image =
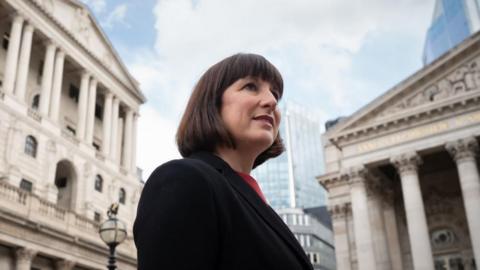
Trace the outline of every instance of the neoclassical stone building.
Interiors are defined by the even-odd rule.
[[[98,236],[98,226],[106,217],[106,210],[112,202],[120,202],[119,218],[127,223],[129,236],[118,249],[118,269],[136,269],[136,251],[133,243],[131,230],[142,185],[137,175],[135,146],[139,107],[145,100],[135,79],[131,76],[87,7],[77,0],[1,0],[0,5],[0,250],[0,270],[60,269],[104,269],[107,262],[107,248]]]
[[[323,136],[326,168],[326,173],[317,179],[329,192],[329,205],[334,230],[337,266],[339,270],[366,269],[370,270],[409,269],[422,270],[447,269],[470,269],[480,269],[480,188],[478,150],[478,140],[480,136],[480,34],[477,33],[434,62],[420,70],[355,113],[326,131]]]

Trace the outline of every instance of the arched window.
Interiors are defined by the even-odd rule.
[[[24,150],[25,154],[29,155],[35,158],[36,157],[37,149],[37,140],[32,136],[30,135],[26,137],[25,146]]]
[[[120,188],[119,193],[119,202],[123,204],[125,204],[126,200],[126,192],[124,188]]]
[[[33,98],[31,107],[33,108],[31,109],[38,110],[39,106],[40,99],[40,95],[38,94],[36,94]]]
[[[95,190],[99,192],[102,192],[103,188],[103,180],[101,176],[97,174],[95,178]]]

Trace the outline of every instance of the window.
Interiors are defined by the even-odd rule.
[[[32,182],[29,181],[25,179],[22,179],[20,183],[20,188],[23,190],[30,192],[32,192],[33,186]]]
[[[119,193],[119,202],[123,204],[127,203],[126,202],[126,193],[124,188],[120,188]]]
[[[103,107],[101,105],[97,104],[95,106],[95,117],[99,119],[100,120],[104,119],[103,118]]]
[[[98,144],[94,142],[92,142],[92,146],[97,150],[95,151],[99,151],[100,149],[100,148],[99,144]]]
[[[79,88],[72,84],[70,84],[69,91],[69,97],[75,101],[77,103],[78,103],[79,97]]]
[[[68,179],[65,177],[60,177],[62,178],[58,178],[55,180],[55,184],[57,188],[64,188],[68,185],[67,184]]]
[[[76,130],[72,127],[68,125],[67,126],[66,128],[71,135],[75,135],[76,134]]]
[[[10,36],[8,32],[5,32],[3,36],[2,45],[3,49],[7,50],[8,48]]]
[[[95,178],[95,190],[99,192],[102,192],[103,188],[103,180],[101,176],[97,174]]]
[[[35,158],[36,157],[37,149],[37,142],[35,138],[32,136],[30,135],[26,137],[24,152],[26,154],[30,156]]]
[[[32,109],[37,110],[38,110],[39,106],[40,99],[40,95],[38,94],[34,96],[32,102],[32,106],[31,104]]]
[[[39,65],[37,73],[37,83],[39,84],[41,83],[43,74],[44,60],[41,60],[39,63]]]
[[[94,212],[94,221],[97,222],[101,222],[101,214],[98,212]]]

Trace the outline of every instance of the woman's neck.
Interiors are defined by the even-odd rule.
[[[232,169],[238,172],[245,173],[249,175],[253,167],[254,162],[257,156],[257,153],[250,153],[246,151],[241,151],[238,149],[234,149],[226,147],[217,147],[215,154],[221,158],[226,162],[227,162]]]

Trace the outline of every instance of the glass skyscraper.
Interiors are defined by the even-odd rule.
[[[424,47],[423,62],[426,65],[432,62],[436,59],[461,42],[469,36],[480,29],[480,0],[436,0],[432,22],[430,28],[428,29]]]
[[[320,125],[319,121],[303,108],[293,103],[283,103],[280,107],[282,114],[282,121],[280,127],[280,134],[285,144],[286,150],[283,154],[276,158],[270,160],[255,169],[252,173],[259,183],[269,203],[274,209],[293,208],[304,208],[321,206],[325,204],[325,191],[318,183],[315,177],[319,175],[323,172],[323,158],[320,133]]]

